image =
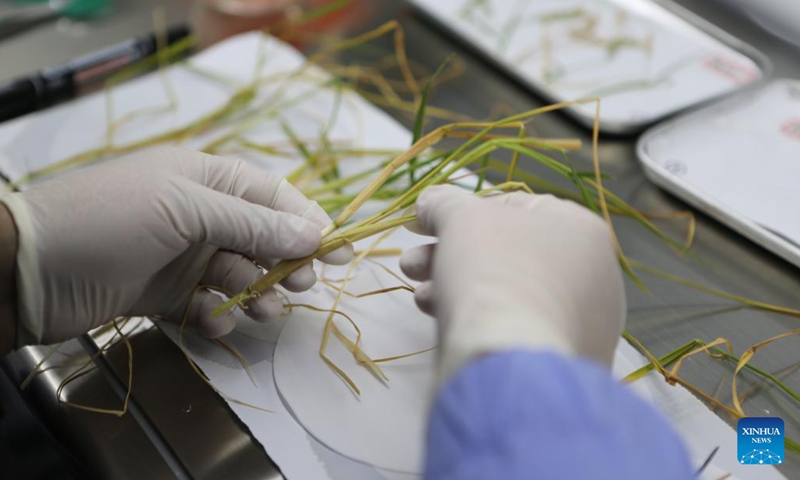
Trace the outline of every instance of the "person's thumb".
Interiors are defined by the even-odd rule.
[[[416,202],[416,213],[418,217],[418,233],[435,236],[439,236],[449,221],[454,218],[455,213],[470,203],[480,201],[480,199],[469,192],[458,187],[450,185],[431,186],[420,194]]]

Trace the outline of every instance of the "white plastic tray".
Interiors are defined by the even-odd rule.
[[[700,110],[677,117],[646,132],[639,141],[637,151],[646,175],[655,183],[792,263],[800,267],[800,215],[796,212],[800,199],[800,80],[776,80],[757,89],[744,92]]]
[[[493,63],[550,101],[560,102],[590,97],[602,97],[601,130],[610,133],[631,133],[679,111],[733,92],[754,84],[767,77],[770,69],[767,59],[757,51],[688,11],[670,2],[641,0],[410,0],[424,16],[465,41]],[[592,126],[596,105],[589,104],[570,108],[569,112],[585,125]]]

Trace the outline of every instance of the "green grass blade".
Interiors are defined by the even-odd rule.
[[[474,191],[476,193],[482,191],[490,158],[489,155],[485,155],[481,163],[478,181]]]
[[[427,82],[423,90],[417,111],[413,130],[412,145],[416,144],[421,137],[424,126],[425,115],[425,111],[428,101],[430,90],[435,80],[455,55],[451,53],[438,67],[434,73]],[[415,184],[415,168],[411,168],[409,172],[409,177],[412,184]],[[417,158],[415,157],[408,162],[412,167],[416,167]]]

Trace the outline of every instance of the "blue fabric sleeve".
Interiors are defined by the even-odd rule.
[[[682,442],[663,417],[654,408],[638,398],[596,364],[586,360],[570,359],[550,352],[510,351],[487,356],[463,368],[440,392],[432,410],[429,426],[425,476],[429,480],[504,479],[560,479],[671,480],[694,479],[695,475]]]

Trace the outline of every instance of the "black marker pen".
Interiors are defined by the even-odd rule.
[[[0,122],[21,116],[65,100],[74,97],[81,87],[93,84],[106,78],[115,72],[155,53],[157,49],[156,34],[130,40],[78,58],[61,66],[44,69],[34,75],[14,80],[5,85],[0,86]],[[166,45],[172,44],[190,35],[189,26],[179,25],[169,28],[166,34]]]

